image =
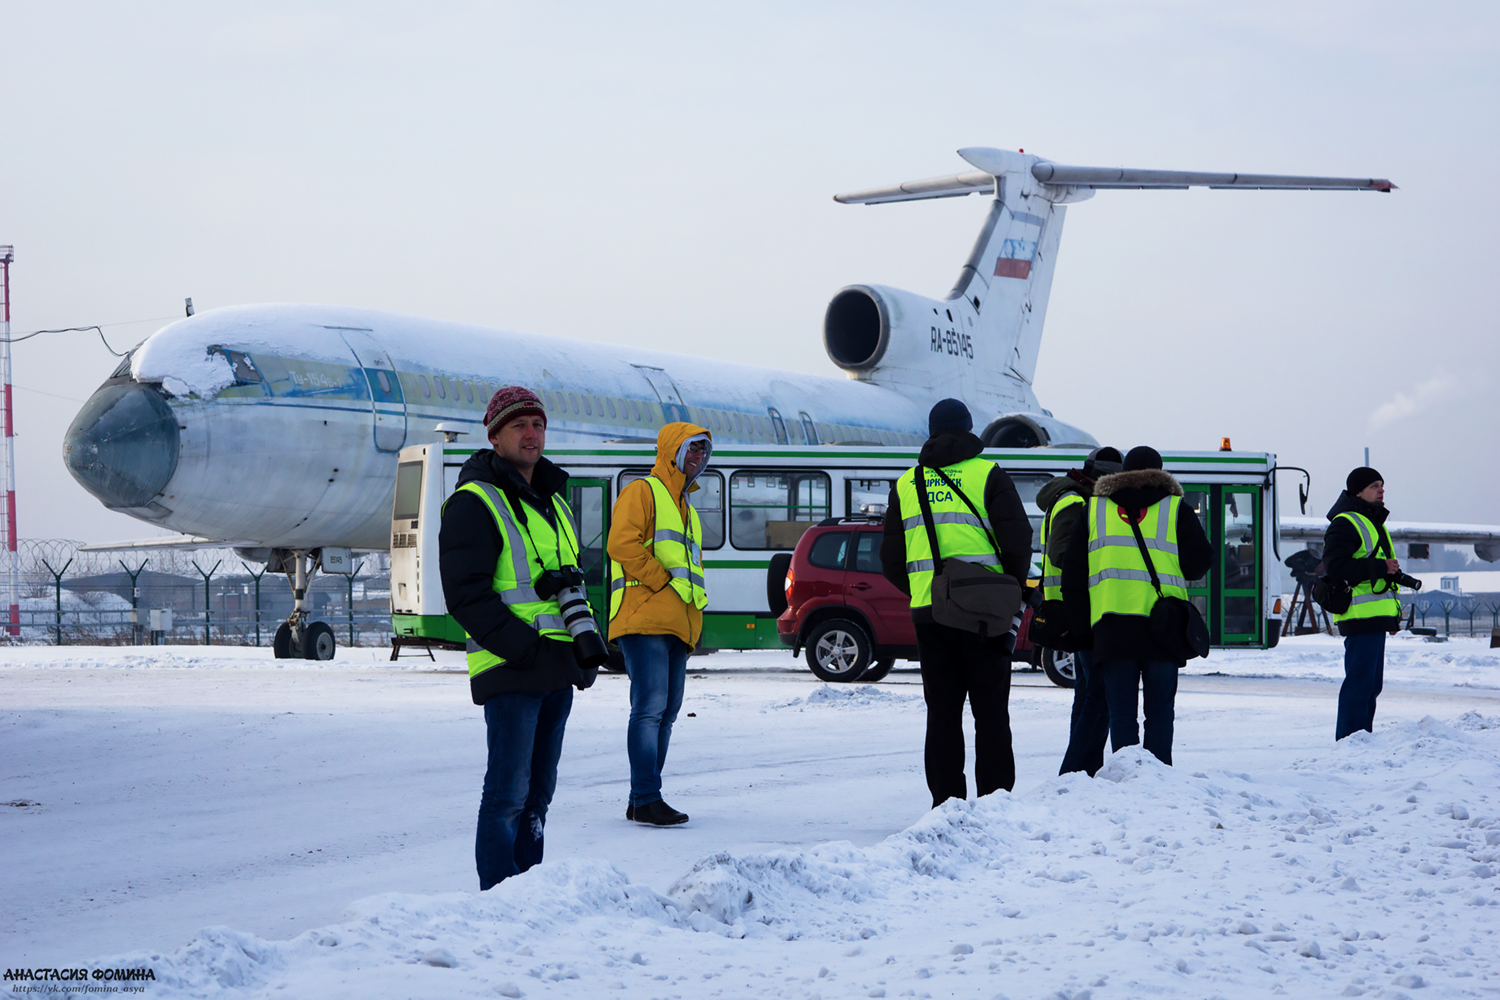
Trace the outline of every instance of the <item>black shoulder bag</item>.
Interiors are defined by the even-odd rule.
[[[1022,587],[1012,576],[955,558],[945,560],[941,554],[927,492],[924,466],[918,465],[915,470],[918,498],[932,553],[934,574],[931,589],[931,611],[934,622],[977,634],[982,640],[990,636],[1000,636],[1008,633],[1022,602]],[[934,472],[963,500],[980,523],[998,558],[1000,549],[983,518],[964,493],[937,467]]]
[[[1196,605],[1187,600],[1163,595],[1159,578],[1137,522],[1128,518],[1159,599],[1153,607],[1149,617],[1150,628],[1154,639],[1178,661],[1208,656],[1210,646],[1208,629]]]

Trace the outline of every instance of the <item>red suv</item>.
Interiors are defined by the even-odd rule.
[[[819,679],[831,682],[878,682],[890,672],[896,659],[918,659],[916,640],[908,599],[882,575],[879,553],[883,516],[875,515],[827,519],[805,531],[792,553],[773,556],[767,578],[767,595],[771,610],[778,613],[778,637],[798,655],[805,647],[808,666]],[[1027,636],[1031,610],[1027,608],[1017,638],[1013,663],[1037,667],[1037,653]],[[1048,665],[1047,674],[1057,684],[1071,688],[1071,675],[1064,678]]]
[[[910,617],[909,600],[882,575],[879,549],[882,536],[882,518],[876,515],[824,520],[804,533],[792,554],[773,559],[768,580],[768,598],[772,598],[772,610],[783,609],[777,621],[779,638],[797,654],[805,647],[808,666],[817,677],[827,682],[878,681],[890,671],[896,658],[915,659],[917,655],[915,631]]]

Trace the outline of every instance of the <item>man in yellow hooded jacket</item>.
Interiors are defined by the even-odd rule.
[[[693,483],[708,464],[712,446],[708,430],[686,422],[667,423],[658,434],[657,456],[651,475],[625,485],[615,504],[608,541],[611,571],[609,636],[622,650],[631,686],[627,745],[631,776],[631,791],[625,818],[657,827],[686,823],[689,816],[669,806],[662,798],[661,775],[674,723],[683,701],[687,657],[700,639],[707,597],[703,577],[701,523],[687,496],[699,488]]]

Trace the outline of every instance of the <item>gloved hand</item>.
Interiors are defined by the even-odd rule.
[[[592,687],[596,680],[598,672],[598,668],[580,668],[581,679],[574,684],[578,690],[582,691]]]

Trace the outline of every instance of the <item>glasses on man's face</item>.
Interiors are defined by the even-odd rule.
[[[687,450],[691,454],[702,454],[706,449],[706,443],[702,441],[696,441],[689,444]]]

